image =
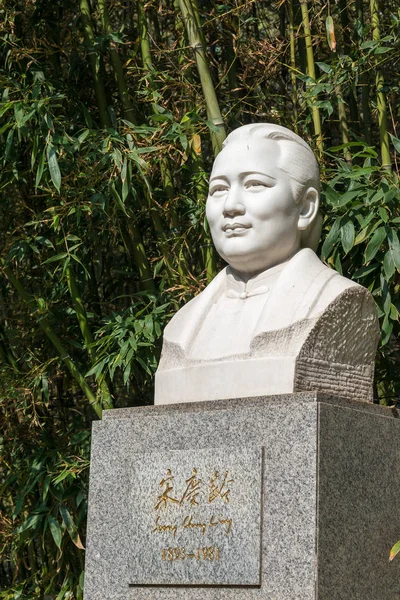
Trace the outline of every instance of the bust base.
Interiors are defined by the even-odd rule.
[[[400,422],[390,409],[370,404],[353,402],[316,393],[296,394],[165,406],[144,407],[106,411],[102,422],[94,422],[93,430],[84,600],[344,600],[380,600],[398,597],[399,571],[397,564],[388,562],[389,549],[400,536],[393,510],[400,496]],[[229,586],[151,585],[130,587],[133,566],[131,548],[135,524],[142,518],[130,501],[132,490],[131,465],[141,465],[139,454],[182,452],[182,456],[200,449],[217,448],[228,456],[238,447],[263,448],[261,522],[261,584],[255,587]],[[145,549],[139,543],[134,549],[134,556]]]
[[[354,366],[314,359],[309,357],[289,356],[239,358],[235,356],[231,359],[211,362],[202,362],[177,368],[157,371],[155,377],[155,405],[166,405],[178,403],[208,401],[210,397],[216,400],[225,400],[231,398],[259,397],[265,395],[267,390],[268,396],[308,391],[316,391],[362,402],[373,402],[372,382],[373,378],[373,367],[369,365]]]

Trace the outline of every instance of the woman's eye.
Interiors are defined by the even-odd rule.
[[[246,182],[245,186],[246,188],[259,187],[268,187],[265,183],[258,181],[252,181],[254,180]]]
[[[228,187],[227,186],[219,185],[218,186],[214,186],[214,187],[210,189],[210,197],[219,193],[223,193],[227,191],[228,189]]]

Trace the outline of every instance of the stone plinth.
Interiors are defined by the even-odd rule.
[[[95,423],[93,433],[84,600],[388,600],[400,598],[400,572],[397,564],[388,562],[389,549],[400,536],[395,510],[400,493],[400,422],[389,409],[310,393],[106,411],[104,421]]]

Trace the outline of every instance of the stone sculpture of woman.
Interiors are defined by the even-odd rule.
[[[318,216],[320,182],[318,164],[310,147],[298,136],[286,128],[271,124],[260,123],[243,126],[229,134],[212,170],[206,211],[214,244],[219,254],[228,264],[204,290],[177,313],[165,329],[162,355],[156,378],[156,404],[233,398],[306,391],[321,391],[352,399],[371,401],[375,356],[379,333],[376,312],[372,297],[366,289],[343,277],[320,261],[314,251],[318,238]]]

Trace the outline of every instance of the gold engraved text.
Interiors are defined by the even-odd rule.
[[[152,532],[154,534],[172,534],[175,538],[180,530],[193,531],[199,531],[203,535],[207,534],[208,529],[219,528],[225,528],[225,534],[228,536],[232,530],[233,520],[232,518],[217,517],[213,514],[208,520],[201,520],[192,515],[186,515],[182,521],[174,523],[162,521],[160,516],[157,516]]]
[[[167,469],[166,475],[158,482],[163,491],[157,496],[157,500],[154,507],[155,512],[161,509],[166,510],[169,505],[173,505],[181,507],[187,504],[193,507],[199,506],[203,497],[210,504],[219,499],[226,504],[230,503],[231,485],[234,480],[230,477],[228,469],[222,476],[219,471],[215,471],[209,480],[208,493],[206,489],[202,490],[202,480],[198,475],[197,469],[193,467],[191,476],[185,480],[185,486],[181,494],[177,493],[175,489],[175,478],[172,473],[171,469]]]
[[[192,506],[196,506],[199,504],[198,499],[200,492],[201,479],[197,478],[197,471],[194,467],[192,471],[192,476],[186,480],[186,488],[179,502],[180,506],[186,501]]]
[[[199,529],[202,533],[204,535],[207,529],[207,523],[205,522],[196,522],[196,521],[192,515],[185,517],[182,524],[183,529]]]
[[[165,477],[160,481],[159,486],[165,488],[161,495],[159,495],[154,510],[160,509],[161,507],[166,508],[168,503],[179,504],[179,500],[175,498],[170,495],[173,490],[173,482],[174,478],[170,469],[168,469]]]
[[[231,491],[229,485],[233,483],[233,479],[229,479],[229,471],[226,471],[221,482],[220,476],[218,471],[215,471],[213,476],[210,480],[210,487],[209,491],[208,502],[210,503],[214,502],[217,498],[221,498],[226,504],[230,502],[230,493]]]
[[[232,527],[232,518],[223,518],[215,519],[214,515],[212,515],[210,519],[209,526],[212,527],[222,525],[226,526],[226,535],[229,535],[230,532]]]
[[[174,536],[175,537],[176,537],[178,526],[175,524],[164,523],[164,524],[160,522],[160,517],[158,516],[156,520],[155,525],[152,531],[152,533],[159,533],[172,532]]]
[[[219,561],[221,558],[221,553],[220,548],[213,546],[196,548],[191,551],[187,551],[185,547],[164,548],[161,552],[161,557],[163,561],[176,561],[193,560],[200,561],[198,560]]]

